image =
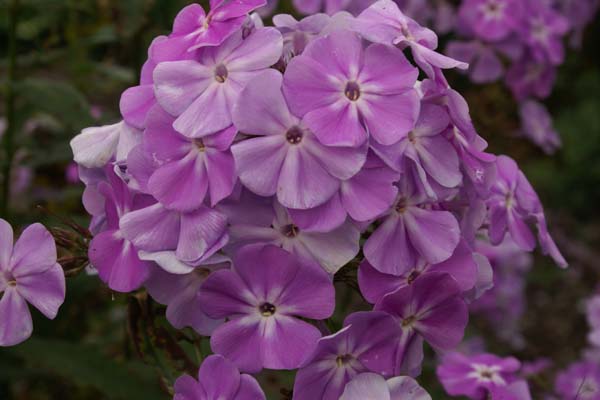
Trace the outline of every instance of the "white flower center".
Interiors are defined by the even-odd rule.
[[[499,372],[501,371],[501,367],[497,366],[474,363],[470,367],[474,370],[467,375],[469,378],[473,378],[480,382],[491,382],[495,384],[505,386],[506,382]]]

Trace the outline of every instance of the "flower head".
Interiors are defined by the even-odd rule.
[[[265,396],[257,381],[250,375],[240,373],[236,366],[225,358],[219,355],[211,355],[205,359],[200,367],[197,380],[188,375],[184,375],[178,378],[174,386],[175,395],[173,400],[265,400]]]
[[[596,363],[587,361],[581,361],[569,365],[567,369],[559,373],[555,382],[555,391],[564,398],[575,398],[585,400],[597,400],[600,396],[600,368]]]
[[[466,0],[461,3],[459,11],[459,21],[468,25],[471,30],[480,38],[489,41],[498,41],[504,39],[516,29],[522,21],[524,15],[524,11],[521,0]]]
[[[254,245],[238,250],[232,270],[223,269],[212,273],[202,286],[199,296],[201,308],[208,316],[215,319],[228,318],[227,322],[216,329],[211,337],[211,346],[214,351],[230,359],[243,371],[258,372],[263,368],[278,369],[297,369],[314,350],[321,335],[318,329],[299,318],[322,319],[331,316],[334,306],[334,288],[328,275],[317,265],[303,262],[284,250],[274,246]]]
[[[431,400],[431,396],[410,377],[404,376],[399,376],[386,380],[380,375],[372,373],[363,373],[358,375],[350,382],[346,386],[342,395],[339,400],[361,400],[373,398],[379,400]]]
[[[280,203],[287,207],[297,209],[306,209],[318,206],[326,202],[339,188],[342,180],[349,179],[360,171],[366,159],[367,147],[332,147],[323,145],[312,131],[306,118],[301,119],[290,112],[281,91],[282,77],[280,73],[274,70],[269,70],[260,75],[243,90],[233,112],[234,121],[239,130],[247,134],[257,136],[237,143],[232,148],[242,183],[253,192],[262,196],[271,196],[276,194]]]
[[[438,39],[435,33],[429,29],[421,26],[414,20],[401,12],[397,4],[390,0],[379,0],[364,11],[357,17],[354,27],[363,37],[373,42],[397,46],[403,49],[409,47],[418,66],[432,79],[436,76],[435,69],[441,69],[456,68],[465,69],[469,66],[463,62],[450,58],[435,51],[438,44]]]
[[[25,341],[32,333],[33,329],[31,316],[27,303],[31,304],[49,319],[54,319],[65,298],[65,278],[62,268],[57,262],[56,246],[51,235],[45,227],[39,223],[28,226],[13,246],[13,230],[6,220],[0,219],[0,316],[0,346],[11,346]]]
[[[406,59],[400,50],[380,44],[373,44],[364,49],[362,40],[357,34],[348,30],[337,30],[310,43],[301,55],[292,59],[285,72],[283,90],[292,112],[302,118],[306,125],[324,145],[358,147],[365,143],[368,136],[383,144],[392,144],[404,136],[413,127],[418,110],[417,92],[413,89],[417,76],[417,71]]]
[[[393,318],[381,312],[358,312],[348,316],[344,323],[345,327],[335,334],[320,339],[316,348],[310,359],[298,372],[294,386],[294,397],[299,400],[310,400],[314,399],[331,400],[338,400],[344,391],[346,384],[359,374],[372,371],[385,376],[392,376],[393,372],[394,352],[394,346],[399,338]]]
[[[522,364],[514,357],[502,358],[486,353],[469,356],[454,352],[444,356],[442,363],[437,370],[437,374],[445,389],[451,396],[464,395],[472,399],[482,399],[488,396],[495,398],[518,399],[530,399],[529,391],[525,382],[518,379],[516,373]]]
[[[160,63],[154,71],[155,93],[158,102],[164,110],[176,117],[172,127],[185,136],[192,138],[203,137],[226,129],[232,124],[231,111],[239,93],[247,83],[276,62],[280,58],[283,44],[281,34],[274,28],[261,28],[255,30],[245,37],[241,31],[234,33],[221,46],[202,48],[193,60],[173,61]]]
[[[467,307],[461,295],[460,288],[454,279],[449,274],[440,272],[432,272],[416,280],[413,284],[386,295],[375,305],[375,310],[384,311],[394,316],[397,322],[396,330],[401,333],[401,339],[397,344],[395,370],[396,374],[403,372],[413,376],[419,374],[423,357],[423,340],[427,341],[436,350],[449,350],[456,346],[462,339],[468,319]]]

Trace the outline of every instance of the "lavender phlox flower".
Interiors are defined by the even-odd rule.
[[[539,240],[543,251],[551,256],[559,266],[566,267],[567,263],[558,250],[547,230],[546,223],[541,203],[537,195],[525,176],[518,168],[515,161],[506,156],[499,156],[496,161],[498,174],[498,178],[492,189],[492,193],[488,200],[490,229],[489,234],[492,244],[499,244],[509,230],[511,237],[520,248],[526,251],[532,251],[535,246],[535,238],[526,222],[531,222],[537,227]]]
[[[456,281],[462,291],[465,292],[473,288],[476,282],[478,266],[473,254],[473,250],[462,240],[450,258],[443,262],[431,265],[422,259],[419,259],[413,268],[399,276],[381,273],[371,266],[366,259],[360,264],[358,276],[358,281],[360,286],[361,292],[367,301],[374,304],[381,300],[387,294],[393,292],[398,289],[409,286],[419,279],[430,273],[439,272],[445,272],[451,275]]]
[[[446,69],[453,68],[467,69],[468,64],[443,55],[435,51],[438,44],[438,39],[435,33],[429,29],[421,26],[415,21],[402,13],[396,4],[391,0],[379,0],[360,14],[356,19],[354,27],[366,39],[376,43],[390,44],[403,48],[410,47],[415,61],[420,68],[431,78],[435,77],[434,68]]]
[[[55,242],[49,231],[42,225],[38,223],[28,226],[13,245],[13,230],[9,223],[0,217],[0,346],[13,346],[26,340],[31,336],[33,329],[32,318],[27,303],[35,307],[47,318],[54,319],[65,298],[66,285],[63,269],[57,262],[57,254]]]
[[[187,137],[196,138],[207,136],[227,128],[232,124],[231,111],[241,91],[246,84],[266,69],[278,61],[282,53],[283,40],[278,30],[274,28],[260,28],[253,31],[245,38],[242,31],[237,31],[218,47],[208,47],[198,51],[196,57],[192,60],[161,62],[154,71],[155,93],[158,102],[164,110],[176,117],[173,128]]]
[[[384,296],[375,306],[375,310],[384,311],[392,315],[397,321],[397,329],[400,333],[401,337],[396,346],[395,374],[404,373],[414,377],[420,373],[423,356],[423,340],[439,351],[445,351],[450,350],[462,340],[468,320],[467,306],[461,295],[461,290],[453,277],[446,272],[431,272],[414,281],[411,285],[399,289]]]
[[[527,383],[517,377],[517,373],[521,365],[519,361],[513,357],[501,358],[492,354],[485,353],[468,356],[455,352],[446,354],[443,358],[442,363],[437,369],[437,374],[447,393],[454,396],[463,395],[475,400],[482,400],[486,398],[513,400],[531,400]]]
[[[419,258],[423,258],[427,262],[431,264],[437,264],[450,258],[459,242],[460,238],[460,230],[458,222],[452,213],[435,207],[435,203],[430,202],[424,193],[420,192],[417,185],[409,179],[401,179],[399,194],[395,204],[389,214],[383,217],[381,223],[369,237],[364,245],[364,253],[366,258],[373,267],[383,273],[401,275],[407,272],[416,265]]]
[[[306,117],[301,120],[289,110],[281,90],[282,78],[281,73],[270,69],[254,79],[242,92],[233,110],[233,120],[239,130],[247,134],[256,136],[236,143],[232,148],[241,182],[253,192],[262,196],[276,195],[279,202],[287,207],[298,209],[314,208],[324,203],[339,189],[341,181],[349,179],[359,172],[366,160],[367,146],[353,147],[334,147],[323,145],[316,134],[314,134]]]
[[[304,230],[296,225],[285,208],[275,201],[271,206],[267,216],[252,220],[240,220],[230,216],[231,226],[229,230],[231,241],[226,250],[234,254],[242,246],[253,243],[272,244],[278,246],[302,258],[310,260],[319,264],[328,272],[332,274],[336,272],[343,266],[349,262],[358,254],[359,248],[360,230],[352,222],[348,220],[334,230],[327,232]],[[251,202],[241,202],[232,208],[236,214],[252,213],[255,208]]]
[[[264,0],[210,0],[210,12],[207,14],[200,4],[191,4],[180,11],[175,19],[172,31],[168,39],[162,41],[155,46],[155,52],[166,54],[189,52],[204,47],[218,46],[242,27],[247,17],[248,13],[263,6],[268,2]]]
[[[201,286],[211,273],[231,266],[231,260],[223,255],[215,254],[207,259],[187,273],[183,274],[174,274],[153,266],[149,277],[145,283],[145,287],[154,300],[167,306],[166,317],[173,327],[180,329],[190,326],[199,334],[209,336],[224,320],[210,318],[201,310],[199,296]]]
[[[553,127],[550,114],[543,104],[531,99],[521,103],[519,111],[521,122],[521,134],[529,139],[546,153],[551,154],[561,147],[561,141],[560,137]]]
[[[570,365],[563,371],[558,374],[555,381],[555,392],[564,399],[568,399],[595,400],[600,399],[600,367],[597,363],[588,361],[579,361]]]
[[[232,269],[224,269],[211,273],[201,288],[199,296],[202,311],[214,319],[228,318],[227,322],[217,328],[211,336],[211,349],[231,360],[243,371],[258,372],[263,368],[276,369],[295,369],[304,363],[316,347],[322,332],[299,317],[321,320],[330,317],[335,305],[335,291],[330,277],[318,264],[307,262],[276,246],[251,245],[239,250],[234,257]]]
[[[197,380],[188,375],[183,375],[178,378],[174,385],[174,396],[173,400],[265,400],[266,397],[255,378],[247,374],[241,374],[238,368],[230,361],[219,355],[211,355],[203,361],[198,372],[198,376]]]
[[[358,147],[364,144],[369,136],[383,144],[395,143],[409,132],[414,125],[418,112],[418,99],[414,86],[418,72],[408,61],[399,49],[381,44],[371,44],[365,50],[362,40],[356,33],[343,29],[334,31],[310,43],[301,55],[292,59],[285,72],[283,90],[291,111],[303,120],[306,125],[324,145]]]
[[[114,172],[111,167],[106,167],[106,180],[98,184],[97,190],[104,199],[105,222],[102,231],[95,234],[89,245],[88,256],[91,264],[98,272],[99,276],[111,289],[121,292],[129,292],[139,288],[147,278],[150,271],[151,263],[140,259],[138,255],[138,250],[129,240],[125,238],[120,228],[119,223],[121,217],[131,211],[145,207],[155,202],[150,196],[133,192]]]
[[[399,338],[396,323],[392,317],[382,312],[356,312],[346,317],[343,328],[334,334],[321,338],[314,352],[308,361],[298,371],[294,385],[294,400],[311,400],[315,399],[330,400],[338,400],[342,394],[347,383],[359,374],[367,372],[375,372],[387,378],[394,376],[394,347]]]
[[[236,134],[236,130],[232,125],[222,131],[200,138],[189,138],[180,134],[171,127],[175,119],[156,105],[150,113],[143,139],[143,150],[155,163],[157,167],[148,172],[147,191],[168,208],[180,211],[191,211],[202,206],[206,197],[210,197],[210,205],[214,205],[231,194],[237,178],[234,159],[229,148]]]
[[[358,375],[351,381],[346,386],[342,395],[339,400],[363,400],[372,398],[380,400],[431,400],[431,396],[411,377],[403,376],[394,377],[387,380],[380,375],[373,373],[363,373]]]

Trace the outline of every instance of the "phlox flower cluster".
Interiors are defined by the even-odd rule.
[[[129,292],[145,288],[155,301],[167,306],[166,317],[175,328],[189,327],[209,338],[213,353],[200,368],[198,380],[184,375],[175,384],[175,399],[260,399],[265,398],[252,375],[264,369],[297,371],[292,398],[299,400],[365,399],[365,393],[380,399],[431,398],[416,382],[424,357],[424,342],[440,353],[452,350],[461,342],[468,319],[468,305],[493,285],[493,269],[477,245],[482,238],[493,247],[511,239],[522,252],[539,247],[562,267],[567,265],[548,232],[542,206],[528,180],[511,158],[487,153],[485,140],[474,130],[466,101],[445,80],[444,70],[468,65],[438,52],[436,34],[401,12],[392,0],[379,0],[356,16],[349,13],[313,14],[297,22],[291,15],[275,15],[273,27],[266,27],[254,11],[265,4],[258,0],[212,1],[208,12],[195,3],[183,9],[174,20],[173,31],[152,41],[139,85],[124,91],[120,105],[123,120],[113,125],[85,129],[70,142],[85,189],[82,201],[92,217],[89,259],[101,279],[114,291]],[[360,291],[371,311],[346,311],[341,329],[332,332],[323,321],[331,317],[336,307],[334,277],[357,270]]]
[[[403,13],[411,17],[422,25],[430,27],[440,34],[452,34],[446,49],[447,55],[470,64],[468,74],[471,82],[483,84],[502,80],[519,105],[521,121],[519,133],[529,139],[547,153],[552,153],[561,146],[560,138],[553,128],[551,116],[541,101],[550,96],[555,81],[557,67],[563,63],[565,56],[564,42],[577,49],[581,44],[584,28],[592,22],[600,4],[599,0],[463,0],[456,2],[445,0],[394,0]],[[331,14],[345,9],[356,16],[375,1],[372,0],[295,0],[294,4],[298,11],[305,14],[311,14],[319,11]]]

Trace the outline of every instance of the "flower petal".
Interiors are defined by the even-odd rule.
[[[1,218],[0,219],[0,270],[4,271],[8,269],[9,264],[13,249],[13,230],[11,226],[8,222]]]
[[[0,301],[0,315],[3,315],[0,319],[0,346],[12,346],[21,343],[31,336],[33,329],[31,314],[24,299],[20,296],[15,288],[8,287],[4,292]]]
[[[55,243],[53,238],[49,231],[41,224],[36,223],[27,227],[21,234],[14,246],[10,263],[12,267],[12,274],[17,278],[46,271],[56,263],[57,257],[57,252]]]
[[[241,182],[251,191],[262,196],[270,196],[276,193],[281,168],[287,154],[287,147],[284,136],[274,135],[273,136],[252,138],[239,142],[232,146],[231,150],[235,159],[237,171]]]
[[[59,264],[54,264],[52,267],[41,273],[33,275],[29,275],[19,278],[17,284],[17,290],[20,295],[49,319],[54,319],[58,312],[59,308],[65,300],[65,295],[66,289],[64,272],[62,268]]]

